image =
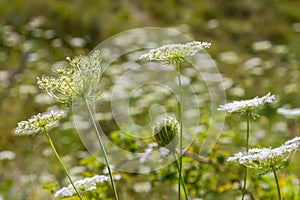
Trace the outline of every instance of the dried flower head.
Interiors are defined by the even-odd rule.
[[[300,137],[295,137],[295,138],[286,142],[281,146],[276,148],[255,148],[249,149],[249,152],[240,152],[231,157],[228,158],[227,161],[234,162],[244,165],[250,168],[260,169],[265,171],[269,171],[273,169],[273,168],[278,169],[284,167],[291,157],[297,150],[300,145]]]
[[[95,51],[89,56],[79,56],[72,59],[68,58],[67,59],[69,62],[70,66],[66,67],[62,66],[60,68],[53,70],[54,76],[51,77],[45,76],[38,78],[37,83],[40,89],[48,93],[51,97],[57,101],[66,105],[70,105],[74,99],[80,98],[84,97],[88,99],[97,99],[101,94],[98,88],[101,76],[102,71],[100,66],[101,60],[101,56],[99,51]]]
[[[153,127],[153,132],[155,140],[158,144],[159,146],[164,147],[172,151],[176,149],[175,148],[177,144],[177,139],[179,131],[179,125],[178,121],[174,118],[170,116],[167,116],[162,120],[156,123]]]
[[[245,113],[250,112],[256,108],[257,108],[265,104],[266,103],[270,103],[274,101],[275,100],[275,96],[270,93],[269,93],[262,97],[256,97],[252,99],[247,100],[235,101],[222,105],[217,109],[221,111],[226,111],[230,113],[237,112]]]
[[[192,41],[194,42],[190,42],[183,44],[169,44],[161,46],[161,47],[150,50],[147,54],[144,54],[139,58],[151,61],[164,61],[168,63],[171,63],[182,62],[185,57],[194,55],[199,51],[210,47],[211,45],[210,43],[206,42]]]
[[[290,109],[282,108],[278,108],[277,111],[277,113],[285,116],[291,118],[300,118],[300,108]]]
[[[29,135],[43,132],[48,130],[56,126],[59,120],[63,118],[65,115],[63,111],[58,111],[60,112],[54,111],[49,111],[51,112],[44,113],[40,113],[32,117],[28,120],[26,121],[22,121],[18,123],[18,127],[14,130],[14,134],[19,135]]]
[[[102,183],[109,180],[110,179],[106,176],[102,175],[95,175],[94,177],[82,179],[82,180],[75,181],[74,184],[78,191],[82,193],[89,191],[96,190],[97,188],[97,184]],[[55,195],[55,197],[59,197],[63,198],[67,197],[76,196],[76,193],[72,185],[71,184],[66,187],[64,187],[56,192]]]

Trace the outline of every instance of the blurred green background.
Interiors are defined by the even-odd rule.
[[[87,54],[102,41],[120,32],[134,28],[152,26],[156,27],[173,28],[191,36],[196,40],[212,42],[212,48],[207,51],[215,61],[223,76],[228,101],[248,98],[264,95],[269,91],[277,96],[276,102],[260,111],[261,117],[252,124],[252,144],[258,146],[276,146],[288,139],[299,134],[299,120],[285,118],[276,114],[276,109],[280,107],[293,108],[300,107],[300,95],[299,91],[300,79],[300,1],[296,0],[285,1],[279,0],[245,0],[235,1],[207,0],[203,1],[173,0],[133,1],[121,0],[112,1],[104,0],[51,0],[47,1],[37,0],[0,0],[0,7],[0,156],[0,199],[53,199],[48,191],[41,188],[41,184],[57,181],[62,182],[64,176],[54,158],[44,137],[16,137],[11,134],[18,122],[45,110],[50,106],[56,106],[36,86],[36,77],[45,74],[50,74],[52,66],[66,57]],[[188,180],[187,187],[195,189],[190,193],[196,198],[211,199],[225,198],[234,199],[240,194],[235,185],[243,171],[237,166],[230,166],[227,173],[212,170],[210,166],[203,166],[188,160],[190,173],[202,170],[195,180]],[[122,199],[169,199],[167,194],[172,190],[171,183],[175,183],[172,168],[150,176],[123,174],[124,178],[118,185]],[[214,151],[208,156],[223,165],[225,157],[243,149],[244,136],[243,117],[232,115],[227,118],[224,133]],[[79,165],[79,161],[87,156],[85,150],[74,129],[64,129],[52,133],[58,149],[70,168]],[[286,187],[285,199],[298,199],[292,186],[299,186],[299,154],[296,154],[292,165],[284,170],[281,184]],[[268,199],[276,195],[272,178],[258,176],[254,171],[252,188],[257,199]],[[151,182],[152,188],[150,193],[134,191],[133,184]],[[261,182],[270,186],[265,190],[260,187]],[[263,198],[264,193],[270,195]],[[193,185],[194,181],[200,185]]]

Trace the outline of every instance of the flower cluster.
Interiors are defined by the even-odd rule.
[[[51,97],[57,101],[66,105],[70,105],[74,99],[83,97],[88,98],[98,98],[101,94],[98,88],[101,76],[102,71],[100,66],[101,60],[101,56],[99,51],[95,51],[89,56],[79,56],[72,59],[68,58],[67,59],[69,62],[70,66],[66,67],[62,66],[54,70],[53,69],[54,76],[51,77],[45,76],[38,78],[37,83],[40,89],[47,92]]]
[[[95,175],[94,177],[82,179],[82,180],[75,181],[74,184],[78,191],[83,193],[89,191],[96,190],[97,188],[97,184],[102,183],[109,180],[110,179],[106,176],[102,175]],[[76,195],[76,193],[72,185],[71,184],[66,187],[64,187],[56,192],[55,195],[55,197],[60,197],[62,198],[74,196]]]
[[[249,112],[260,106],[264,105],[266,103],[270,103],[274,101],[275,100],[275,96],[270,93],[269,93],[264,96],[259,98],[260,97],[256,97],[252,99],[247,100],[235,101],[222,105],[217,109],[221,111],[226,111],[230,113],[236,112],[240,112],[244,113]]]
[[[17,135],[29,135],[46,131],[55,126],[59,120],[63,118],[65,115],[63,111],[58,111],[60,112],[54,111],[52,109],[52,111],[45,113],[40,113],[32,117],[28,120],[26,121],[22,121],[18,123],[18,127],[14,130],[14,133]]]
[[[170,116],[168,116],[163,119],[155,124],[153,127],[153,132],[155,140],[158,144],[159,146],[168,148],[170,151],[174,150],[177,144],[177,138],[179,131],[179,125],[178,121],[174,118]]]
[[[147,54],[144,54],[139,58],[142,59],[153,61],[165,61],[169,63],[182,62],[185,57],[194,55],[199,51],[205,49],[203,48],[208,48],[212,45],[210,43],[206,42],[192,41],[194,42],[190,42],[183,44],[169,44],[161,46],[161,47],[150,50]]]
[[[277,111],[277,113],[283,115],[287,117],[294,118],[300,117],[300,108],[290,109],[282,108],[278,108]]]
[[[228,158],[227,161],[234,162],[241,164],[250,168],[261,169],[265,171],[268,171],[273,169],[273,168],[277,169],[283,167],[286,163],[297,150],[300,145],[300,137],[295,137],[295,138],[286,142],[281,146],[276,148],[255,148],[249,149],[249,152],[240,152],[231,157]]]

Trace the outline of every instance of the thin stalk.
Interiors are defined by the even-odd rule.
[[[183,187],[184,192],[186,200],[188,200],[189,199],[185,184],[183,178],[182,176],[180,180]],[[177,157],[175,153],[175,151],[173,154],[175,158],[176,166],[176,167],[179,172],[180,167],[179,169],[179,165]]]
[[[247,132],[246,145],[246,149],[248,153],[249,150],[249,134],[250,128],[249,123],[250,113],[247,113]],[[242,200],[244,200],[246,188],[247,182],[247,167],[245,167],[244,179],[243,192],[242,196]]]
[[[247,114],[247,137],[246,148],[248,153],[249,149],[249,135],[250,127],[249,129],[250,124],[249,126],[250,122],[249,124],[250,116],[251,115]]]
[[[247,167],[243,167],[245,168],[244,171],[244,182],[243,189],[242,200],[244,200],[244,198],[246,190],[247,174]]]
[[[300,118],[296,120],[297,125],[297,129],[296,134],[298,135],[300,132]],[[298,187],[299,189],[300,187],[300,181]],[[299,195],[300,192],[300,188],[298,193]]]
[[[183,96],[181,80],[180,75],[180,70],[179,61],[176,62],[177,73],[178,85],[179,83],[180,97],[179,109],[180,119],[179,121],[180,125],[180,142],[179,147],[180,145],[179,162],[179,172],[178,189],[178,199],[180,200],[181,196],[180,192],[181,188],[181,184],[180,184],[182,177],[182,155],[183,149],[182,151],[183,143]]]
[[[116,190],[115,184],[113,179],[111,170],[109,162],[106,151],[105,150],[104,145],[100,136],[99,130],[98,130],[96,122],[93,115],[89,104],[87,99],[84,97],[82,97],[84,101],[90,117],[91,119],[96,132],[96,135],[102,151],[104,156],[108,171],[112,186],[115,199],[116,200],[118,200],[118,196]]]
[[[45,133],[47,137],[51,147],[55,155],[63,169],[70,182],[79,198],[81,199],[79,200],[83,200],[82,196],[80,194],[74,184],[69,174],[67,169],[66,168],[57,151],[54,145],[50,136],[46,130]]]
[[[277,188],[278,195],[278,199],[281,200],[281,194],[278,180],[276,172],[276,170],[273,166],[272,169],[274,175]]]

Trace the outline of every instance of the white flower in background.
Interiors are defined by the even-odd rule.
[[[230,157],[226,160],[230,162],[235,162],[248,167],[250,168],[261,169],[267,171],[272,170],[273,168],[277,169],[285,166],[286,163],[297,150],[299,148],[300,144],[300,137],[296,137],[286,142],[281,146],[276,148],[255,148],[249,149],[249,152],[240,152],[231,157]]]
[[[159,148],[159,152],[161,156],[161,157],[165,158],[169,157],[167,156],[172,152],[170,150],[164,147],[160,147],[162,148]]]
[[[169,63],[182,62],[185,57],[194,55],[199,51],[210,47],[211,45],[210,43],[206,42],[192,41],[194,42],[190,42],[183,44],[169,44],[161,46],[161,47],[150,50],[147,54],[144,54],[139,58],[151,61],[165,61]]]
[[[272,47],[272,43],[270,41],[266,40],[264,41],[258,41],[252,44],[252,46],[253,50],[258,51],[263,51],[268,50]]]
[[[151,143],[147,145],[147,148],[146,148],[144,153],[140,153],[138,154],[139,160],[139,162],[144,163],[144,162],[148,162],[150,159],[151,154],[153,151],[153,147],[157,147],[158,145],[155,143]]]
[[[73,39],[72,37],[69,41],[69,44],[73,47],[85,47],[83,46],[87,43],[86,42],[83,38],[75,37]]]
[[[78,191],[82,193],[89,191],[96,190],[97,188],[97,184],[105,182],[109,180],[110,179],[106,176],[102,175],[95,175],[94,177],[82,179],[82,180],[75,181],[74,184]],[[66,187],[64,187],[56,192],[55,195],[55,197],[60,197],[62,198],[74,196],[76,195],[76,193],[72,185],[71,184]]]
[[[88,99],[98,99],[101,93],[98,89],[102,71],[100,65],[101,59],[101,55],[99,51],[95,51],[89,56],[78,56],[72,59],[68,58],[67,59],[69,62],[70,66],[68,67],[61,66],[53,71],[54,75],[51,77],[45,76],[38,78],[37,83],[40,89],[46,92],[54,99],[59,102],[69,106],[73,100],[84,97]]]
[[[14,152],[13,151],[9,151],[8,150],[4,151],[0,151],[0,161],[3,160],[11,160],[15,159],[16,156]]]
[[[283,115],[287,117],[293,118],[297,118],[300,117],[300,108],[290,109],[282,108],[278,108],[277,111],[277,113]]]
[[[108,167],[107,169],[107,165],[103,170],[104,175],[105,174],[108,174],[109,172]],[[115,168],[115,166],[111,164],[110,167],[111,171],[113,172]]]
[[[275,100],[275,96],[270,93],[269,93],[262,97],[256,97],[252,99],[247,100],[235,101],[222,105],[217,109],[220,111],[226,111],[230,113],[236,112],[240,112],[245,113],[253,110],[265,104],[266,103],[270,103],[274,101]]]
[[[134,184],[133,187],[134,192],[139,193],[147,193],[151,191],[151,183],[149,182],[138,182]]]
[[[29,135],[38,133],[46,131],[56,126],[59,120],[63,118],[65,115],[63,111],[53,111],[52,109],[52,111],[44,113],[40,113],[32,117],[28,120],[26,121],[22,121],[18,123],[18,127],[14,130],[14,134],[19,135]]]

